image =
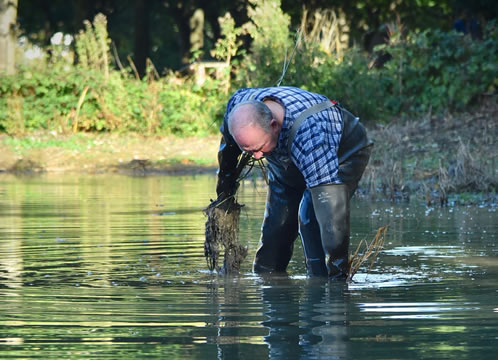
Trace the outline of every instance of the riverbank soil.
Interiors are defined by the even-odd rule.
[[[497,180],[497,123],[498,106],[492,101],[471,112],[441,116],[427,115],[414,120],[398,119],[388,125],[366,124],[375,145],[370,162],[360,184],[360,193],[374,197],[407,200],[414,195],[423,197],[428,204],[439,202],[444,205],[454,193],[484,194],[496,200]],[[215,172],[217,165],[217,152],[220,136],[216,134],[205,137],[179,138],[168,136],[143,136],[135,134],[103,134],[87,133],[65,134],[43,131],[18,136],[0,135],[0,172],[9,172],[19,174],[30,174],[44,172],[122,173],[127,174],[174,174],[208,172]]]
[[[91,133],[61,134],[53,132],[36,132],[20,137],[0,136],[0,171],[22,174],[40,172],[127,173],[140,173],[144,174],[161,173],[180,173],[216,171],[217,153],[220,137],[216,135],[198,138],[156,137],[146,137],[135,134],[97,134]]]

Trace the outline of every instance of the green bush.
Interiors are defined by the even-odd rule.
[[[226,97],[219,89],[223,84],[213,80],[210,80],[201,87],[186,83],[181,85],[167,84],[160,93],[160,103],[162,104],[161,115],[161,122],[160,126],[161,132],[182,136],[189,135],[204,135],[218,132],[218,126],[221,122],[223,114]]]
[[[429,30],[418,33],[410,33],[403,39],[398,33],[391,36],[390,43],[376,49],[390,54],[393,58],[379,69],[369,67],[370,57],[355,47],[340,56],[323,51],[318,43],[304,39],[296,44],[289,29],[291,20],[280,8],[280,0],[252,0],[249,12],[251,22],[237,29],[227,14],[223,34],[226,41],[218,42],[216,55],[226,61],[233,74],[232,91],[237,87],[258,87],[275,86],[282,74],[283,65],[293,56],[282,83],[318,92],[337,100],[365,121],[386,121],[393,116],[420,114],[432,111],[462,110],[469,106],[484,93],[495,94],[498,75],[498,44],[496,25],[490,22],[483,33],[483,40],[477,41],[458,33]],[[0,131],[15,134],[37,129],[48,129],[67,132],[74,131],[97,131],[138,132],[146,134],[202,135],[217,132],[228,96],[226,88],[230,82],[226,79],[217,80],[209,79],[200,87],[193,80],[181,79],[173,75],[159,77],[150,65],[145,79],[138,80],[130,69],[115,70],[111,67],[105,17],[96,16],[93,24],[85,21],[85,29],[77,37],[76,47],[79,63],[73,66],[72,57],[64,58],[61,51],[52,51],[54,55],[35,65],[21,67],[16,75],[0,77]],[[253,39],[250,52],[239,51],[240,35],[245,32]]]
[[[78,41],[76,47],[80,61],[77,65],[72,65],[66,58],[58,57],[43,60],[39,64],[20,68],[16,75],[0,78],[0,131],[15,135],[35,129],[50,129],[64,132],[77,131],[112,131],[123,132],[130,131],[148,134],[174,134],[179,136],[200,135],[217,132],[217,123],[213,120],[222,116],[225,96],[219,92],[220,82],[210,79],[200,88],[192,82],[183,80],[171,75],[160,78],[150,69],[143,80],[136,79],[130,70],[117,71],[108,66],[109,53],[105,18],[98,14],[93,24],[86,22],[86,30],[77,36]]]
[[[26,131],[38,129],[50,129],[67,132],[74,130],[87,131],[109,131],[126,132],[131,131],[146,134],[174,134],[179,136],[196,135],[204,135],[217,132],[219,120],[222,116],[225,96],[218,91],[218,83],[214,80],[210,80],[201,88],[187,81],[180,81],[173,77],[166,77],[153,81],[137,80],[120,72],[111,70],[107,81],[104,80],[101,73],[91,69],[84,71],[75,67],[65,71],[47,67],[42,71],[34,72],[27,70],[20,71],[16,76],[0,79],[0,131],[16,135]],[[78,110],[78,103],[81,99],[82,103]],[[83,95],[86,86],[89,90]]]
[[[381,91],[383,87],[380,80],[382,75],[377,72],[368,70],[368,58],[355,48],[345,53],[344,59],[321,50],[320,44],[301,37],[299,32],[294,40],[289,29],[290,18],[280,10],[280,0],[254,0],[248,10],[251,21],[243,26],[252,39],[250,51],[236,68],[236,78],[235,85],[241,87],[262,87],[275,86],[282,75],[284,64],[292,60],[287,69],[281,85],[295,86],[321,93],[339,101],[356,114],[360,114],[364,119],[378,120],[381,115],[382,101]]]
[[[481,41],[474,40],[468,35],[438,30],[428,30],[417,33],[410,33],[402,39],[400,32],[391,34],[390,44],[377,47],[378,52],[389,53],[393,58],[380,69],[370,67],[370,56],[354,47],[345,51],[343,57],[322,51],[319,43],[302,41],[296,45],[296,52],[281,85],[291,85],[322,93],[341,102],[346,107],[366,121],[386,121],[390,118],[405,115],[411,117],[430,112],[460,111],[469,107],[484,93],[495,95],[498,75],[498,51],[497,30],[494,22],[490,22],[486,27]],[[280,0],[255,0],[249,10],[251,23],[244,25],[253,40],[250,51],[235,69],[237,87],[253,87],[274,86],[281,74],[283,65],[294,48],[287,15],[280,11]]]
[[[294,45],[292,39],[290,31],[290,17],[282,12],[280,5],[280,0],[250,0],[251,5],[248,8],[248,14],[251,20],[243,26],[245,32],[250,36],[252,40],[248,56],[244,56],[240,64],[236,69],[236,77],[235,84],[244,87],[267,87],[276,85],[281,75],[286,53],[290,54]]]
[[[384,120],[387,115],[384,106],[383,82],[386,80],[381,72],[374,70],[369,70],[368,65],[368,59],[358,48],[352,48],[345,52],[344,57],[341,61],[333,58],[329,58],[321,65],[312,71],[315,73],[313,81],[309,86],[310,90],[316,91],[338,101],[345,107],[356,115],[361,117],[363,121],[379,121]]]
[[[43,128],[50,128],[54,120],[65,117],[69,114],[78,84],[71,71],[66,71],[60,66],[49,66],[38,69],[34,68],[22,69],[15,75],[1,78],[0,95],[1,100],[0,113],[0,129],[9,133],[15,133],[24,130]],[[21,102],[15,101],[22,98]],[[15,113],[15,119],[11,116]],[[20,102],[23,105],[17,106]]]
[[[385,87],[384,92],[386,97],[385,106],[388,111],[393,114],[398,114],[402,112],[417,113],[430,111],[462,110],[472,103],[480,95],[487,92],[494,94],[498,72],[498,43],[496,26],[491,22],[485,29],[483,41],[473,40],[470,36],[455,32],[444,32],[440,30],[426,30],[422,32],[409,34],[406,39],[392,38],[390,44],[378,47],[378,50],[388,52],[393,58],[386,63],[383,73],[388,80],[383,83]]]

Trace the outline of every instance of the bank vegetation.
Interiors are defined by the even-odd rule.
[[[363,189],[372,196],[383,196],[396,200],[419,194],[429,202],[446,203],[453,192],[496,193],[496,90],[498,74],[498,33],[494,21],[483,25],[481,40],[453,31],[436,30],[408,31],[400,21],[386,25],[387,39],[370,54],[355,46],[345,47],[341,42],[345,29],[332,11],[317,16],[304,12],[300,29],[292,32],[289,16],[281,10],[279,1],[254,1],[248,12],[250,22],[238,28],[229,13],[219,19],[222,36],[213,47],[212,54],[218,63],[194,63],[182,72],[159,73],[149,60],[145,76],[139,77],[131,58],[121,60],[112,50],[105,17],[100,14],[85,24],[71,45],[61,42],[43,50],[44,55],[36,60],[21,63],[16,74],[0,77],[0,128],[2,145],[8,147],[43,131],[69,137],[75,134],[138,134],[150,137],[172,136],[179,138],[212,136],[217,133],[227,99],[235,88],[286,85],[300,87],[329,96],[360,116],[369,129],[376,143],[372,161],[363,180]],[[250,38],[250,46],[247,50],[242,42]]]

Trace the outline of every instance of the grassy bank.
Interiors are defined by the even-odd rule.
[[[369,129],[369,135],[376,142],[371,160],[360,184],[360,193],[371,198],[399,201],[416,200],[432,205],[451,202],[474,203],[485,201],[496,202],[497,178],[496,120],[498,113],[498,105],[491,103],[473,112],[442,116],[427,116],[419,119],[394,121],[389,125],[378,125]],[[34,174],[44,172],[122,173],[133,175],[147,175],[210,172],[214,174],[217,164],[218,135],[182,138],[171,136],[142,136],[131,134],[108,134],[80,133],[67,135],[48,131],[31,133],[22,137],[3,135],[0,139],[0,171],[18,174]]]

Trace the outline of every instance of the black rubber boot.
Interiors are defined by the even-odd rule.
[[[305,257],[307,272],[309,276],[327,277],[328,273],[325,263],[325,254],[322,246],[320,232],[320,228],[317,221],[313,207],[311,192],[307,189],[304,193],[299,210],[299,231],[302,242]]]
[[[344,184],[328,184],[316,186],[310,189],[315,215],[320,228],[321,241],[325,257],[325,263],[329,279],[346,280],[348,273],[350,226],[350,196],[348,186]]]
[[[298,210],[303,191],[287,185],[280,181],[278,176],[270,172],[269,176],[270,180],[267,198],[261,237],[258,249],[255,256],[253,267],[254,272],[262,273],[267,272],[281,272],[285,271],[292,256],[294,243],[297,237],[298,229]]]

